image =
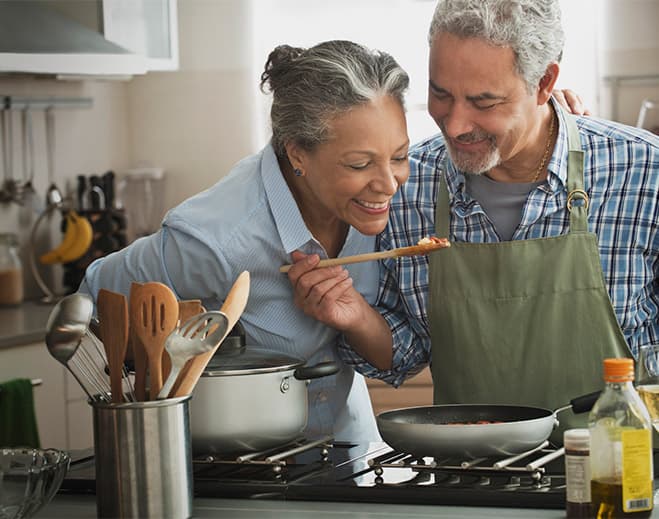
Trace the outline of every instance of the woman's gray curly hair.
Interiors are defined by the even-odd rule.
[[[429,41],[431,45],[436,36],[442,32],[451,34],[461,38],[477,38],[482,39],[495,46],[510,47],[514,52],[517,71],[526,83],[530,93],[534,92],[550,63],[560,61],[565,40],[564,32],[561,23],[561,12],[558,0],[439,0],[434,13],[429,32]]]
[[[293,47],[286,45],[279,46],[270,53],[261,78],[261,88],[264,92],[271,91],[273,95],[271,111],[272,144],[278,157],[286,157],[285,144],[293,141],[306,149],[311,149],[328,139],[331,119],[337,115],[364,104],[382,95],[393,96],[404,108],[404,94],[408,87],[409,77],[392,56],[384,52],[374,51],[351,41],[335,40],[321,43],[307,49]]]

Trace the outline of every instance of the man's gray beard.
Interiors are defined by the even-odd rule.
[[[479,175],[487,172],[501,163],[501,157],[498,149],[493,146],[485,155],[478,155],[471,153],[467,153],[454,150],[451,145],[447,143],[447,146],[450,158],[458,170],[464,173]]]

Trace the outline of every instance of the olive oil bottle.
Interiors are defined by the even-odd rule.
[[[589,415],[589,425],[591,440],[591,496],[594,518],[635,518],[650,517],[653,505],[652,431],[651,421],[647,409],[633,386],[634,366],[632,359],[604,359],[604,374],[605,388]]]

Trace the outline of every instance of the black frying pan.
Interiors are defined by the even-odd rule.
[[[406,408],[383,412],[377,416],[377,425],[383,440],[393,448],[421,457],[425,456],[444,457],[458,456],[470,458],[519,454],[535,448],[548,439],[558,422],[557,413],[571,408],[576,414],[590,410],[599,396],[600,391],[570,400],[570,405],[553,411],[542,408],[506,405],[440,405]]]

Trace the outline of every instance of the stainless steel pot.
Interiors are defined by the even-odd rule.
[[[237,345],[227,341],[218,351],[208,365],[194,390],[190,406],[191,441],[194,453],[228,453],[258,451],[289,442],[300,436],[307,423],[308,408],[307,385],[309,380],[334,374],[340,369],[336,362],[328,362],[306,367],[304,360],[257,347]]]

